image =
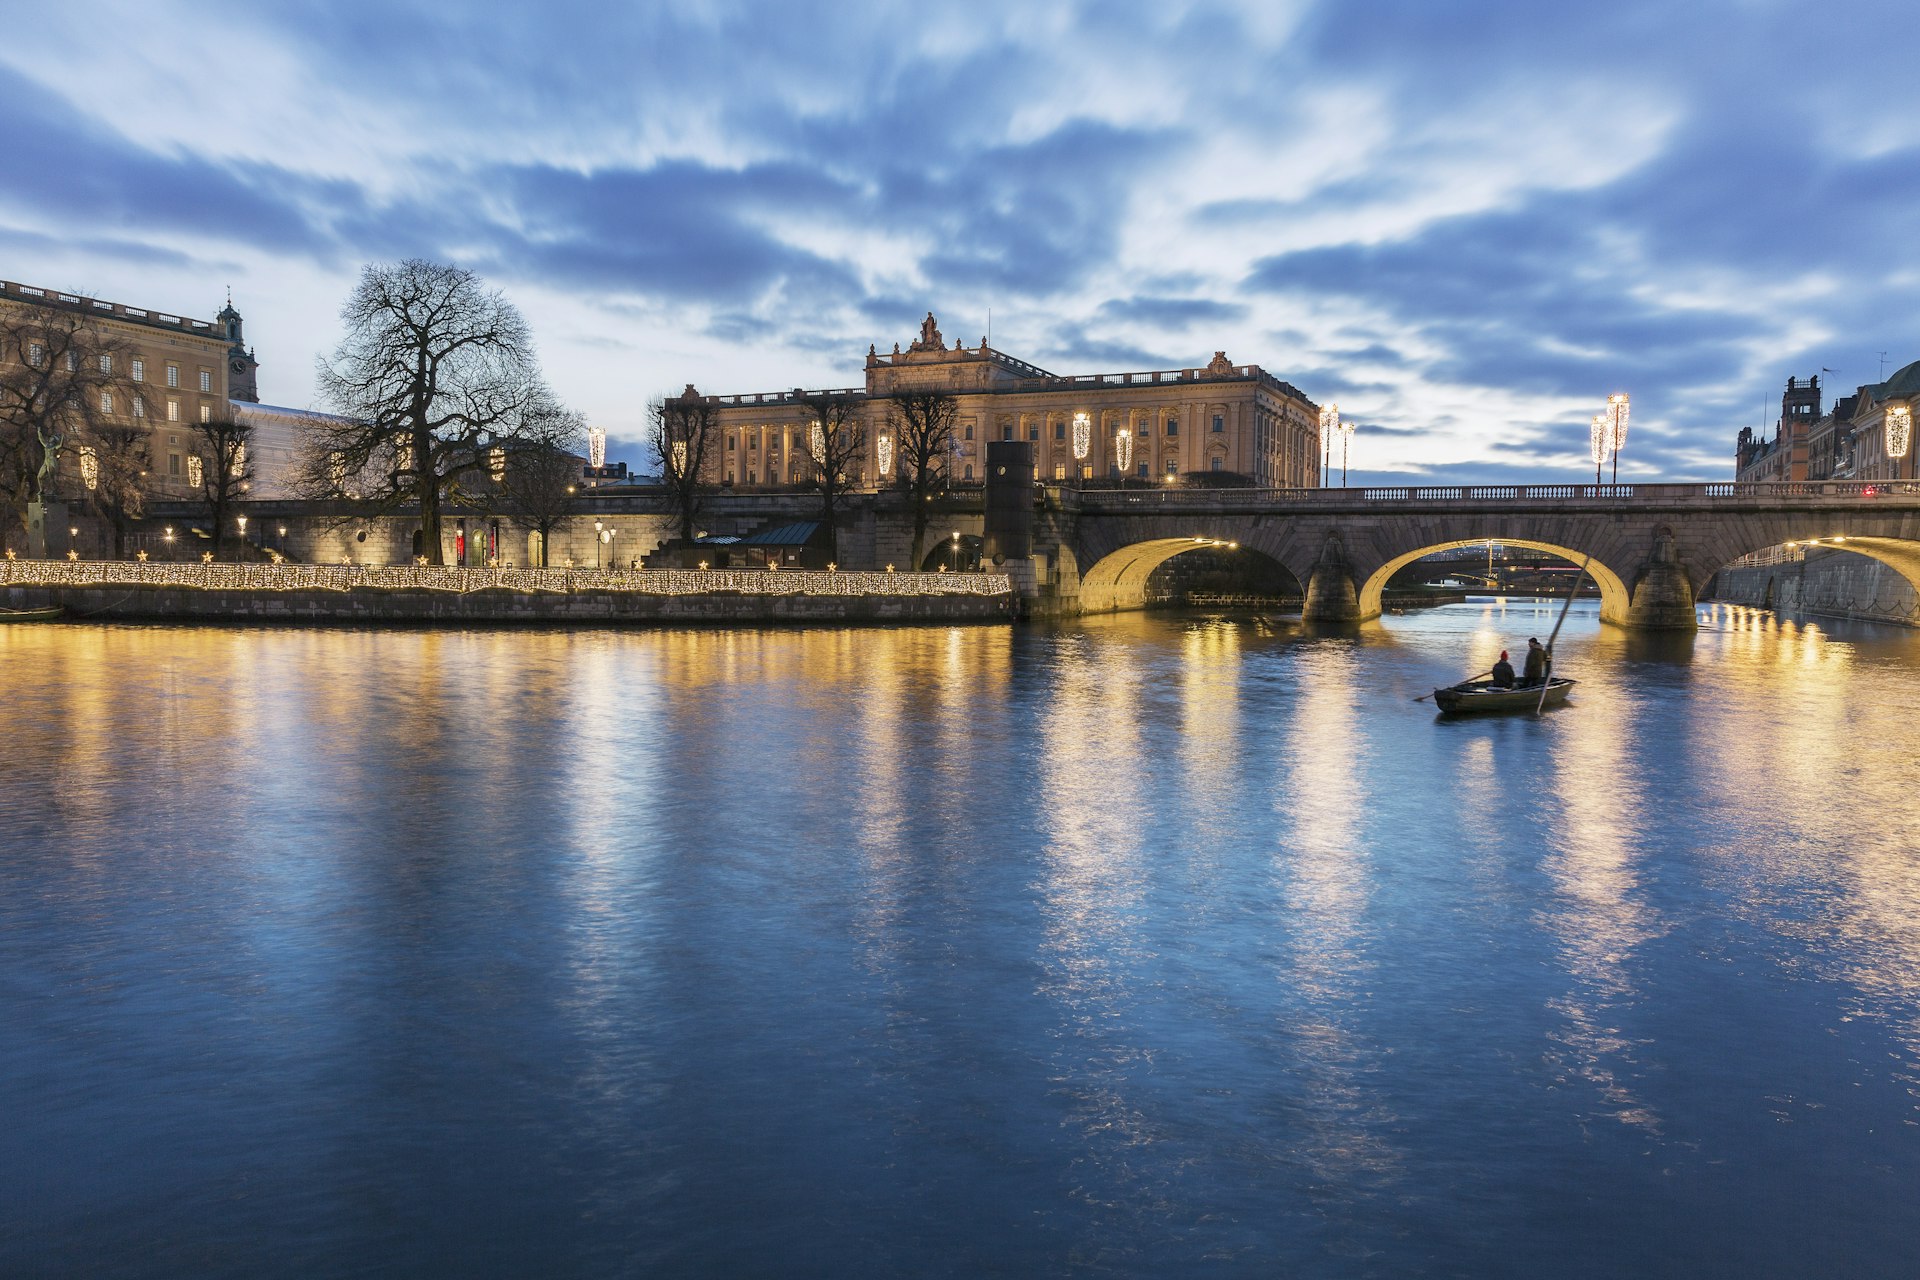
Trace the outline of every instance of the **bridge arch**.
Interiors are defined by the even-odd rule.
[[[1631,600],[1631,589],[1616,571],[1596,558],[1589,559],[1587,553],[1546,541],[1521,537],[1502,536],[1496,539],[1506,546],[1520,547],[1559,557],[1577,565],[1585,562],[1601,593],[1601,615],[1604,620],[1617,622],[1625,619]],[[1433,552],[1486,544],[1489,538],[1482,537],[1438,542],[1402,553],[1386,561],[1372,572],[1358,588],[1359,615],[1363,618],[1377,617],[1382,610],[1383,591],[1389,579],[1400,569]]]
[[[1145,607],[1146,587],[1154,571],[1180,554],[1208,548],[1230,548],[1267,559],[1280,566],[1300,586],[1298,575],[1285,563],[1257,547],[1246,546],[1230,538],[1189,536],[1154,538],[1128,544],[1101,557],[1080,575],[1079,596],[1081,612],[1093,613],[1132,610]]]

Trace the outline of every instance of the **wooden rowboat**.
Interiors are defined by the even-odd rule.
[[[1549,680],[1542,704],[1542,690],[1539,685],[1496,688],[1490,681],[1477,680],[1435,690],[1432,697],[1442,712],[1458,714],[1486,712],[1531,711],[1541,706],[1556,706],[1564,703],[1576,680],[1556,677]]]
[[[0,609],[0,623],[11,622],[37,622],[56,621],[63,617],[65,612],[64,606],[56,605],[47,607],[19,610]]]

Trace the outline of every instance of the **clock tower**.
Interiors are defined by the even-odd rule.
[[[230,293],[226,305],[216,317],[223,327],[228,345],[227,355],[228,393],[231,400],[259,403],[256,374],[258,365],[253,353],[243,342],[243,317],[233,308]]]

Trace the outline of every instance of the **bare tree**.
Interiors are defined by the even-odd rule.
[[[718,427],[714,405],[688,384],[682,395],[654,400],[649,406],[649,444],[659,460],[669,506],[679,523],[681,540],[691,542],[697,534],[698,517],[711,486],[707,466],[708,451],[717,445]]]
[[[575,451],[584,433],[584,423],[577,414],[556,409],[534,419],[529,428],[531,437],[506,451],[497,500],[500,510],[539,534],[539,564],[532,567],[548,567],[552,532],[572,513],[581,476],[582,459]]]
[[[80,476],[88,508],[111,525],[114,532],[113,554],[116,559],[125,557],[125,542],[132,525],[145,515],[147,475],[151,465],[151,433],[143,427],[120,423],[96,427],[78,451]]]
[[[908,391],[894,396],[888,410],[888,427],[894,434],[901,485],[907,494],[913,517],[911,564],[916,570],[921,563],[930,515],[931,496],[945,484],[945,463],[955,445],[959,403],[953,395],[936,391]]]
[[[131,356],[125,345],[81,314],[50,306],[0,307],[0,486],[13,523],[24,524],[28,504],[50,500],[62,450],[99,428],[128,421],[134,412],[134,391],[130,389]],[[77,477],[67,477],[59,487],[78,496],[81,487]]]
[[[822,499],[822,519],[829,532],[833,556],[837,559],[837,521],[838,507],[850,483],[848,474],[864,450],[864,425],[858,415],[858,402],[844,394],[817,393],[800,398],[809,415],[806,448],[812,463],[811,483],[820,492]]]
[[[250,486],[253,474],[250,447],[254,433],[253,425],[238,420],[229,411],[193,425],[193,457],[198,463],[198,483],[213,526],[214,552],[217,559],[224,559],[229,512]]]
[[[493,449],[528,438],[556,407],[540,376],[528,328],[516,307],[464,269],[411,258],[393,265],[368,265],[341,313],[348,331],[330,359],[321,360],[317,373],[322,397],[347,420],[317,429],[297,486],[306,497],[352,498],[371,514],[417,507],[428,563],[442,564],[442,509],[487,486]]]

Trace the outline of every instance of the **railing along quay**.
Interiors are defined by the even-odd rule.
[[[1742,482],[1451,486],[1326,487],[1283,489],[1259,488],[1095,488],[1061,489],[1075,494],[1081,510],[1120,510],[1144,507],[1201,507],[1248,504],[1283,506],[1382,505],[1446,502],[1466,503],[1582,500],[1663,504],[1691,501],[1822,498],[1868,500],[1879,498],[1920,499],[1920,481],[1792,481],[1786,482]]]
[[[709,570],[476,569],[424,566],[374,566],[8,559],[0,562],[0,586],[138,586],[250,591],[423,590],[456,593],[496,590],[537,593],[610,592],[669,596],[707,594],[847,596],[1006,595],[1013,591],[1009,576],[995,573],[922,573],[796,570]]]

